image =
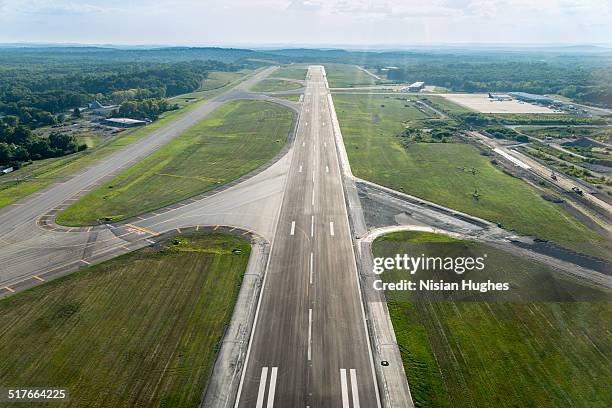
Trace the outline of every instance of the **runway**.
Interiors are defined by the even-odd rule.
[[[322,66],[311,66],[308,72],[306,89],[277,226],[251,341],[247,353],[247,365],[240,383],[237,407],[379,407],[379,398],[364,317],[337,153],[331,120],[328,86]]]

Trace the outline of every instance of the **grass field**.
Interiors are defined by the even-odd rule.
[[[202,82],[201,91],[208,91],[224,87],[231,83],[240,79],[245,75],[245,71],[229,72],[218,71],[214,71],[209,73],[208,77]]]
[[[276,95],[275,97],[287,100],[294,102],[299,102],[300,98],[300,95]]]
[[[88,194],[59,215],[57,222],[66,225],[84,225],[94,223],[98,220],[117,221],[150,210],[168,205],[202,192],[212,189],[240,177],[270,160],[284,145],[290,129],[292,114],[287,108],[267,102],[242,100],[228,103],[208,117],[134,166],[126,170],[109,182]]]
[[[289,81],[282,80],[278,79],[264,79],[254,85],[251,89],[251,91],[256,92],[272,92],[292,90],[299,89],[303,87],[300,83]]]
[[[110,154],[115,152],[132,143],[145,137],[154,131],[174,120],[195,107],[197,103],[212,98],[227,89],[229,85],[209,91],[200,91],[174,98],[170,100],[182,107],[178,110],[163,113],[158,120],[147,126],[128,130],[98,144],[92,149],[66,156],[38,161],[15,172],[10,175],[11,181],[6,181],[7,177],[0,178],[0,208],[9,205],[30,194],[39,190],[61,178],[69,176],[83,168]],[[236,81],[243,79],[248,72],[240,70],[240,76]]]
[[[488,253],[487,269],[496,273],[492,280],[513,282],[511,290],[522,294],[532,292],[544,297],[559,297],[557,301],[529,301],[530,297],[508,302],[487,302],[468,296],[462,301],[441,301],[430,298],[427,292],[414,299],[397,299],[397,292],[387,292],[388,306],[414,401],[417,407],[603,407],[611,406],[612,400],[608,385],[612,379],[612,367],[608,361],[612,352],[612,336],[609,331],[612,312],[609,293],[604,294],[575,282],[563,281],[558,273],[550,272],[546,267],[477,243],[453,242],[444,243],[445,239],[427,233],[398,233],[382,237],[373,244],[374,256],[393,256],[397,253],[439,254],[443,248],[448,252],[465,255]],[[577,291],[584,297],[599,301],[570,301]],[[385,281],[393,277],[386,271],[382,276]]]
[[[375,85],[377,80],[358,68],[354,65],[336,64],[324,64],[329,86],[331,88],[339,88],[361,86]]]
[[[364,98],[360,96],[334,95],[334,101],[353,173],[358,177],[480,217],[499,223],[505,228],[519,233],[553,241],[565,247],[607,258],[611,252],[610,243],[580,223],[560,207],[541,198],[537,192],[522,181],[507,175],[490,163],[490,158],[481,155],[475,147],[460,143],[412,144],[404,149],[396,135],[404,130],[404,124],[425,115],[398,99],[375,96]],[[478,201],[472,196],[476,189],[479,195]]]
[[[219,234],[193,234],[178,239],[179,245],[170,244],[160,252],[147,248],[83,270],[0,301],[0,383],[4,386],[29,386],[60,387],[68,389],[69,401],[52,405],[66,407],[197,407],[211,371],[215,356],[224,328],[228,325],[250,253],[250,245],[240,238]]]
[[[273,73],[269,78],[288,78],[300,80],[305,80],[308,69],[308,66],[285,66],[287,67],[282,67]]]

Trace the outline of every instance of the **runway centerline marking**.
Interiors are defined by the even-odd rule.
[[[334,236],[334,225],[333,221],[330,221],[330,235],[333,236]]]
[[[346,369],[340,369],[341,384],[342,406],[344,408],[349,408],[349,402],[348,391],[347,382]]]
[[[294,235],[295,231],[295,221],[292,221],[291,226],[290,235]]]
[[[311,203],[314,207],[315,201],[315,192],[313,188],[312,195]]]
[[[325,168],[326,173],[329,173],[329,168],[327,165]]]
[[[300,165],[299,168],[298,172],[301,173],[302,171],[302,165]]]
[[[313,278],[314,262],[314,254],[312,251],[310,254],[310,258],[309,275],[309,282],[312,286],[313,282]]]
[[[308,330],[308,353],[307,351],[308,357],[308,361],[311,361],[312,357],[312,310],[313,309],[309,308],[309,315],[308,320],[309,318],[308,325],[309,323]]]
[[[302,143],[302,147],[305,147],[305,141]]]
[[[311,237],[315,236],[314,235],[314,215],[312,215],[311,218]]]
[[[312,182],[315,183],[315,171],[313,171],[312,176]]]

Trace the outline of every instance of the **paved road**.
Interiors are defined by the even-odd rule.
[[[342,185],[342,181],[332,128],[327,83],[322,66],[312,66],[309,70],[306,90],[277,227],[252,339],[236,405],[240,407],[334,407],[377,407],[379,400],[362,307]]]

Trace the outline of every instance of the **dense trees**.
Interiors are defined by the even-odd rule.
[[[33,135],[29,128],[19,123],[19,119],[14,116],[8,116],[0,119],[0,166],[11,165],[9,166],[19,167],[21,163],[31,160],[37,160],[52,157],[56,157],[72,153],[81,150],[86,149],[86,145],[79,145],[73,136],[61,133],[51,133],[48,138],[45,138]]]
[[[149,98],[142,100],[133,100],[122,103],[118,110],[112,115],[116,117],[127,117],[141,120],[146,119],[155,120],[162,113],[166,111],[176,109],[177,106],[169,103],[166,99],[158,98]]]
[[[145,62],[115,62],[111,63],[99,60],[85,60],[78,63],[70,59],[65,63],[57,60],[47,64],[40,61],[36,64],[0,63],[0,115],[13,115],[19,118],[20,123],[33,129],[42,126],[54,124],[56,120],[56,115],[69,110],[77,117],[76,108],[85,106],[94,98],[105,104],[121,104],[127,101],[153,99],[152,104],[159,104],[159,99],[193,91],[197,89],[210,70],[236,70],[238,66],[212,61],[190,61],[161,63]]]

